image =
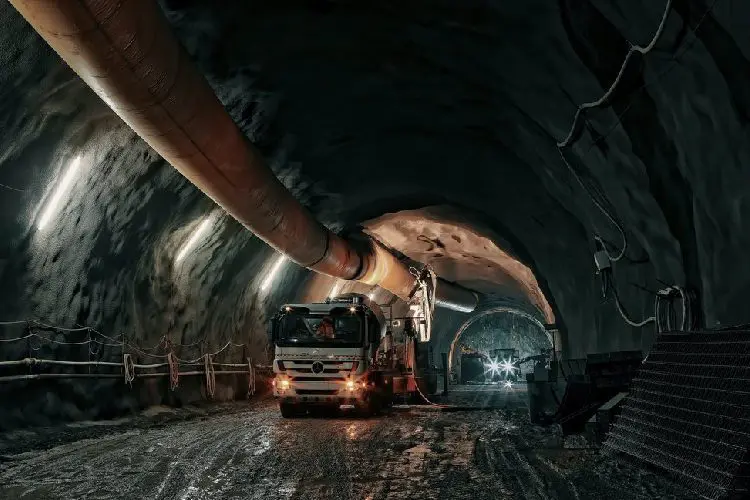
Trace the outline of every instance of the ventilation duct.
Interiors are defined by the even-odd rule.
[[[333,277],[377,285],[406,300],[416,284],[406,265],[373,241],[369,248],[358,249],[320,224],[278,180],[257,151],[234,123],[202,75],[190,61],[156,2],[152,0],[58,0],[10,0],[15,7],[42,37],[82,79],[143,139],[186,178],[242,224],[271,246],[302,266]],[[473,310],[477,302],[475,294],[451,291],[452,285],[444,283],[440,288],[445,297],[439,304],[463,312]]]

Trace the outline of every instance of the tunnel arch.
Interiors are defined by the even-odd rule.
[[[448,369],[451,370],[454,365],[453,361],[455,349],[461,337],[468,328],[483,318],[492,315],[500,313],[505,313],[520,316],[539,327],[546,335],[551,348],[553,344],[553,339],[551,335],[546,329],[544,324],[535,316],[518,308],[504,305],[500,306],[496,305],[483,310],[467,319],[459,328],[453,336],[448,353]]]
[[[499,240],[484,227],[465,217],[453,207],[442,205],[388,213],[363,223],[364,232],[391,248],[396,249],[410,259],[431,266],[440,277],[484,294],[489,297],[502,296],[514,297],[533,306],[545,319],[546,323],[555,323],[555,316],[546,296],[540,287],[533,271],[520,259],[505,250],[505,241]]]
[[[545,320],[554,324],[563,336],[567,337],[567,322],[553,292],[553,284],[550,277],[543,272],[528,246],[508,227],[501,221],[484,211],[478,210],[458,201],[439,194],[423,190],[365,200],[356,205],[347,206],[346,220],[341,235],[346,236],[364,231],[364,223],[387,215],[401,212],[434,209],[451,210],[452,216],[444,219],[448,222],[462,222],[468,224],[476,231],[494,242],[501,250],[527,267],[535,278],[540,291],[549,306],[551,314]],[[563,207],[558,208],[565,211]]]

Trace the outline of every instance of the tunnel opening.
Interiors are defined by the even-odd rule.
[[[535,356],[546,354],[554,347],[554,339],[537,317],[526,312],[507,306],[495,306],[474,314],[461,325],[451,338],[448,353],[448,367],[451,372],[451,379],[457,382],[469,380],[462,372],[462,354],[482,353],[484,360],[509,361],[513,358],[526,361]],[[502,360],[498,360],[494,352],[499,350],[506,351]],[[527,366],[518,364],[519,375],[525,375]],[[525,381],[525,376],[521,376],[521,381]]]

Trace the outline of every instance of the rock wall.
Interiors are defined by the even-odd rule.
[[[268,308],[292,297],[306,273],[288,262],[264,291],[260,287],[277,258],[276,253],[230,218],[161,159],[101,103],[32,32],[6,1],[0,4],[0,48],[0,183],[0,231],[5,236],[0,243],[0,320],[33,320],[64,328],[91,327],[97,331],[65,331],[36,325],[0,325],[0,361],[30,357],[55,360],[121,362],[124,340],[136,363],[164,363],[164,337],[175,345],[174,354],[187,361],[234,343],[214,359],[219,362],[267,361],[266,318]],[[166,378],[137,380],[132,390],[120,379],[66,379],[0,382],[0,429],[29,424],[44,425],[62,420],[111,416],[152,404],[176,404],[207,399],[201,377],[183,378],[179,390],[169,391]],[[320,192],[306,186],[295,167],[283,158],[283,138],[258,129],[264,114],[233,93],[234,81],[216,89],[241,126],[262,145],[278,175],[313,209]],[[215,400],[246,396],[247,377],[218,377]],[[0,366],[0,376],[68,371],[89,374],[89,367],[20,369]],[[56,207],[47,215],[60,185],[74,163],[79,167]],[[179,254],[205,220],[210,221],[190,250],[178,261]],[[121,374],[118,368],[92,368],[94,372]],[[32,336],[13,343],[9,339]],[[183,371],[200,369],[183,365]]]
[[[285,184],[332,229],[350,228],[386,213],[435,205],[455,206],[477,215],[534,273],[565,334],[565,352],[574,359],[590,352],[649,347],[654,327],[632,328],[620,319],[611,301],[603,301],[592,263],[596,233],[616,252],[627,241],[626,257],[615,265],[616,284],[626,309],[637,319],[653,314],[653,292],[665,284],[689,285],[699,293],[703,323],[710,328],[750,322],[743,300],[750,283],[744,257],[750,235],[747,188],[750,143],[747,139],[750,4],[676,0],[654,51],[627,66],[621,86],[603,108],[591,111],[565,165],[554,144],[567,134],[578,104],[599,98],[614,79],[631,43],[646,44],[657,29],[665,3],[641,0],[475,1],[356,2],[348,1],[231,2],[218,9],[214,1],[164,1],[181,39],[244,131],[259,146]],[[41,42],[6,1],[0,11],[0,233],[0,320],[36,318],[61,326],[89,325],[114,338],[124,331],[137,345],[153,347],[166,334],[184,344],[202,341],[213,348],[232,338],[255,357],[264,351],[264,315],[268,306],[296,297],[306,273],[286,266],[267,295],[259,287],[275,257],[266,246],[226,217],[137,138]],[[24,401],[18,408],[2,404],[1,425],[76,417],[78,411],[96,415],[158,399],[161,395],[127,398],[114,383],[61,383],[54,385],[0,385],[1,401]],[[80,155],[80,169],[47,225],[37,227],[73,160]],[[210,230],[178,267],[173,261],[185,243],[208,215],[214,218]],[[2,343],[0,357],[11,360],[28,353],[28,348]],[[84,356],[76,348],[56,343],[54,355]],[[592,195],[618,223],[624,234],[592,203]],[[0,339],[19,333],[2,326]],[[115,359],[114,347],[96,356]]]

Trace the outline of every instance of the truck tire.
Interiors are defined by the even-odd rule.
[[[377,416],[381,414],[383,403],[381,395],[376,393],[377,394],[371,394],[369,406],[369,411],[371,416]]]
[[[383,400],[382,403],[382,408],[392,408],[394,404],[394,399],[392,394],[390,395],[385,395]]]
[[[370,392],[358,403],[357,408],[359,414],[364,417],[368,417],[381,414],[382,404],[380,394],[374,392]]]
[[[300,411],[296,404],[290,403],[280,402],[279,407],[282,418],[293,418],[300,415]]]

